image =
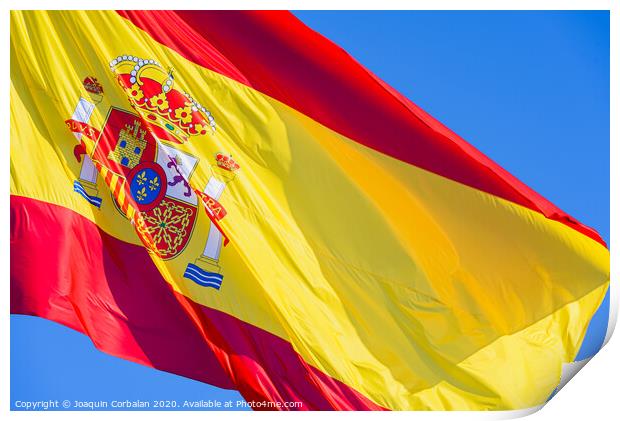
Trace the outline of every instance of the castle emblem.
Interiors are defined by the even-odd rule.
[[[126,125],[119,133],[118,141],[114,150],[109,153],[108,158],[130,169],[136,166],[138,163],[146,146],[146,140],[144,139],[146,132],[141,126],[139,120],[135,120],[132,125]]]

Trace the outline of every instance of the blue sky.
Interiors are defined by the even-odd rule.
[[[607,12],[313,12],[295,12],[306,24],[336,42],[368,68],[526,183],[582,222],[596,228],[609,243],[609,16]],[[62,326],[38,318],[12,315],[11,320],[11,406],[18,400],[60,400],[105,401],[129,399],[156,400],[242,400],[239,394],[121,360],[97,351],[86,337]],[[593,320],[578,359],[590,356],[600,345],[606,326],[608,298]]]

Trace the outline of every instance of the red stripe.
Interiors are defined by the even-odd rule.
[[[580,223],[535,192],[363,67],[337,45],[307,27],[289,12],[199,11],[118,11],[121,15],[149,34],[154,39],[194,62],[254,88],[294,108],[326,126],[364,145],[403,161],[542,213],[551,219],[559,221],[605,245],[596,231]]]
[[[99,350],[126,359],[225,388],[236,388],[248,401],[303,402],[303,409],[372,410],[382,409],[358,392],[305,363],[288,342],[265,331],[222,312],[202,306],[173,291],[162,278],[144,249],[121,241],[103,232],[91,221],[68,209],[24,197],[11,196],[11,313],[36,315],[61,323],[88,335]]]
[[[124,188],[125,180],[120,178],[118,179],[113,192],[113,196],[114,198],[118,198],[120,194],[121,188]]]
[[[108,170],[105,175],[104,180],[104,181],[108,187],[111,186],[112,179],[114,174],[113,173],[113,172],[108,169]]]

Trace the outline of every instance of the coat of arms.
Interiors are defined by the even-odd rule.
[[[222,243],[227,241],[217,221],[227,214],[218,201],[228,182],[232,180],[239,166],[231,157],[221,153],[216,155],[211,178],[203,190],[195,189],[191,183],[191,177],[200,159],[174,147],[216,131],[215,119],[202,105],[176,86],[172,70],[165,70],[157,61],[123,54],[110,62],[110,70],[115,74],[116,80],[128,97],[132,111],[110,106],[103,126],[99,130],[87,124],[93,111],[103,95],[103,87],[95,77],[87,77],[83,83],[88,94],[80,98],[71,119],[65,122],[81,142],[74,150],[75,157],[83,162],[79,179],[74,181],[74,190],[95,207],[101,207],[104,199],[97,190],[97,178],[101,176],[111,192],[111,198],[117,210],[132,222],[138,235],[148,250],[162,260],[173,259],[182,253],[192,235],[199,211],[204,208],[212,222],[203,254],[187,266],[183,276],[202,285],[219,289],[222,279],[218,263]],[[86,146],[83,136],[91,142]],[[89,100],[88,95],[97,95]]]

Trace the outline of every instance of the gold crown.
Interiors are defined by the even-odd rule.
[[[103,95],[104,91],[102,86],[100,82],[94,77],[90,76],[87,76],[83,81],[83,85],[86,91],[92,94],[101,95]]]
[[[216,161],[217,165],[221,168],[229,171],[234,172],[240,168],[239,164],[235,162],[235,160],[229,154],[228,156],[223,154],[224,153],[219,153],[217,154],[216,155]]]
[[[167,72],[157,61],[150,59],[144,59],[130,55],[122,55],[110,61],[110,69],[116,74],[119,85],[125,90],[132,105],[143,117],[145,121],[154,126],[154,135],[167,137],[171,140],[183,143],[193,136],[205,135],[216,130],[216,123],[210,112],[188,94],[176,88],[171,68]]]

